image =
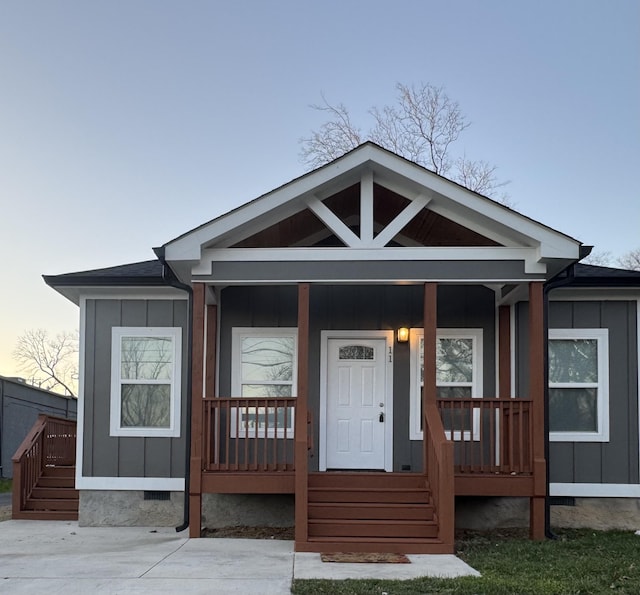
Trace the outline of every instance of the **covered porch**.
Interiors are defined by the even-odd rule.
[[[455,496],[518,496],[530,498],[530,537],[541,540],[544,536],[544,498],[546,494],[546,465],[544,457],[543,282],[530,282],[524,286],[528,291],[528,350],[529,384],[526,399],[511,395],[512,357],[511,307],[505,304],[496,308],[496,329],[498,390],[481,398],[438,398],[436,379],[436,345],[438,310],[438,283],[423,284],[424,388],[421,395],[421,427],[428,430],[422,433],[420,469],[405,470],[397,464],[388,471],[319,469],[318,406],[310,406],[310,298],[315,284],[297,284],[297,376],[295,397],[244,397],[218,393],[216,375],[220,336],[218,303],[207,303],[207,283],[194,283],[193,332],[193,373],[190,502],[190,529],[192,537],[199,536],[202,493],[243,494],[295,494],[296,548],[300,551],[330,551],[343,546],[362,550],[381,551],[386,545],[399,552],[452,552]],[[364,507],[370,519],[351,518]],[[345,534],[354,523],[358,536]],[[393,534],[401,521],[402,538]]]

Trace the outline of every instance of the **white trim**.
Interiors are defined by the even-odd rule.
[[[170,287],[159,286],[155,288],[147,286],[142,286],[125,288],[116,286],[112,287],[92,287],[79,285],[75,286],[53,285],[52,287],[59,293],[74,303],[78,305],[82,299],[102,299],[115,300],[119,299],[174,300],[188,300],[187,292]]]
[[[423,433],[421,429],[420,408],[418,404],[420,383],[419,372],[420,368],[419,355],[420,351],[419,346],[420,339],[424,337],[424,327],[410,329],[410,420],[409,436],[410,440],[423,440]],[[436,339],[447,338],[470,338],[473,342],[473,380],[471,390],[472,398],[483,398],[484,385],[483,372],[484,359],[483,354],[484,333],[482,328],[437,328],[436,333]],[[474,411],[473,430],[473,440],[479,440],[479,419],[478,412]],[[457,440],[461,439],[470,440],[472,436],[468,432],[464,432],[462,436],[455,432],[452,439]],[[452,432],[445,432],[450,440]]]
[[[111,379],[110,402],[110,436],[149,437],[180,437],[181,407],[182,398],[181,383],[182,355],[182,327],[122,327],[116,326],[111,328]],[[170,419],[168,427],[121,427],[121,384],[126,383],[121,378],[120,364],[121,342],[123,337],[167,337],[172,339],[172,373],[171,378],[160,384],[170,384]],[[158,382],[146,381],[137,381],[136,384],[158,384]]]
[[[328,398],[327,397],[328,353],[328,339],[386,339],[385,353],[390,349],[391,361],[385,359],[386,393],[385,422],[385,471],[393,472],[393,369],[394,343],[394,330],[323,330],[321,334],[320,388],[319,419],[319,471],[326,471],[327,467],[326,460],[326,448],[327,440],[326,431]]]
[[[317,278],[275,279],[254,279],[250,278],[234,279],[216,278],[212,280],[217,284],[226,286],[245,285],[296,285],[303,282],[341,284],[370,284],[374,285],[387,284],[395,284],[400,280],[405,284],[424,284],[425,280],[424,276],[412,278],[403,276],[394,278],[358,278],[358,280],[341,278]],[[476,278],[462,279],[440,278],[430,277],[429,282],[444,283],[454,285],[500,283],[526,283],[539,281],[544,282],[544,278],[531,277],[533,278],[488,279]],[[210,283],[212,279],[191,279],[190,283]],[[282,267],[286,267],[286,263],[282,263]]]
[[[549,341],[555,340],[588,339],[597,340],[597,364],[598,380],[594,387],[597,391],[597,430],[593,432],[579,432],[563,431],[549,432],[549,441],[554,442],[609,442],[609,360],[608,329],[596,328],[582,328],[564,329],[550,328],[548,337]],[[579,388],[587,386],[583,383],[553,383],[549,382],[549,388]]]
[[[365,171],[362,175],[360,185],[360,240],[362,245],[366,246],[370,246],[373,241],[374,221],[374,200],[373,196],[374,190],[374,177],[372,171]]]
[[[395,236],[399,234],[410,221],[414,219],[421,210],[428,205],[431,199],[425,195],[421,194],[414,199],[376,236],[371,245],[372,248],[384,248]]]
[[[242,397],[242,373],[241,358],[242,338],[247,337],[288,338],[293,339],[292,381],[273,382],[273,384],[291,384],[291,397],[297,397],[297,381],[298,331],[297,327],[233,327],[231,345],[231,388],[232,396]],[[264,437],[262,430],[254,430],[239,428],[236,436],[236,417],[238,413],[238,407],[231,409],[231,438],[248,438],[256,437],[256,432],[260,438]],[[285,438],[284,428],[279,428],[276,434],[272,428],[266,428],[266,438]],[[290,416],[291,424],[287,429],[287,437],[293,440],[295,426],[294,411]],[[266,385],[270,382],[260,381],[253,384]]]
[[[487,246],[465,247],[414,247],[368,248],[346,246],[348,247],[318,247],[314,248],[302,247],[272,248],[211,248],[202,250],[201,261],[192,269],[193,275],[210,274],[212,262],[251,262],[342,261],[368,261],[372,260],[385,261],[460,261],[485,261],[489,260],[524,261],[527,273],[542,274],[546,273],[546,265],[537,262],[536,249],[526,247],[493,247]],[[359,243],[355,245],[360,246],[360,240],[342,222],[338,220]],[[337,235],[337,229],[331,228]]]
[[[637,350],[636,354],[637,358],[636,367],[637,374],[636,395],[636,402],[638,409],[638,446],[640,450],[640,298],[638,298],[636,304],[636,332]],[[640,461],[640,453],[639,455],[639,463]],[[639,475],[640,473],[640,467],[639,469]]]
[[[80,477],[76,479],[76,489],[81,490],[120,490],[118,491],[131,490],[164,491],[185,491],[185,478],[138,477]]]
[[[640,498],[640,484],[611,484],[589,483],[549,483],[549,496],[556,496],[593,497],[610,497],[633,498]]]
[[[76,459],[75,482],[76,490],[82,480],[84,433],[84,423],[85,383],[86,329],[86,298],[82,297],[80,299],[79,334],[79,385],[77,405],[76,436]]]
[[[313,196],[306,200],[308,208],[342,241],[349,247],[356,247],[361,245],[361,241],[341,219],[322,202],[317,197]],[[234,251],[239,249],[239,248],[202,250],[202,255],[203,259],[207,254],[225,251]],[[282,250],[303,250],[299,248],[283,248]],[[240,250],[258,250],[263,251],[266,249],[244,249],[240,248]],[[218,260],[214,258],[210,260]]]

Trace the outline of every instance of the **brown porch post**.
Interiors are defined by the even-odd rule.
[[[510,326],[511,328],[510,311],[510,306],[499,306],[499,344],[498,348],[499,352],[499,361],[498,365],[499,369],[499,398],[503,399],[507,399],[511,397],[511,347],[510,343],[511,337]]]
[[[215,397],[216,368],[217,328],[217,305],[206,305],[206,352],[205,375],[205,397]]]
[[[300,283],[298,287],[298,322],[297,391],[295,425],[295,450],[294,454],[295,474],[295,538],[296,544],[302,544],[308,542],[308,429],[307,425],[308,415],[308,372],[309,350],[309,305],[310,287],[308,283]]]
[[[543,282],[530,282],[529,290],[529,395],[532,400],[532,442],[534,485],[533,495],[530,499],[530,538],[538,540],[545,539],[545,509],[544,505],[546,493],[546,466],[544,445],[544,349]]]
[[[436,345],[437,323],[437,283],[427,282],[424,286],[424,362],[423,392],[422,399],[423,425],[427,402],[436,403]],[[425,475],[428,471],[427,466],[428,459],[427,456],[427,429],[423,427],[423,462]]]
[[[191,418],[191,443],[189,501],[189,534],[191,538],[200,537],[201,531],[201,491],[203,411],[204,350],[205,330],[204,326],[205,316],[205,292],[206,288],[204,283],[196,283],[193,288],[192,337],[192,386],[191,397],[192,401]]]

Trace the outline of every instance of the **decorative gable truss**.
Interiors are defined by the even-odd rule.
[[[369,282],[418,281],[426,278],[447,281],[514,282],[546,279],[579,257],[579,242],[559,233],[368,142],[341,158],[175,240],[165,246],[167,260],[184,280],[209,280],[231,284],[245,282],[345,282],[356,279]]]

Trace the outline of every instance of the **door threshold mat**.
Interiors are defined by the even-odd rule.
[[[338,552],[336,553],[322,553],[321,558],[322,562],[355,563],[378,563],[401,564],[412,563],[406,555],[397,553],[376,553]]]

